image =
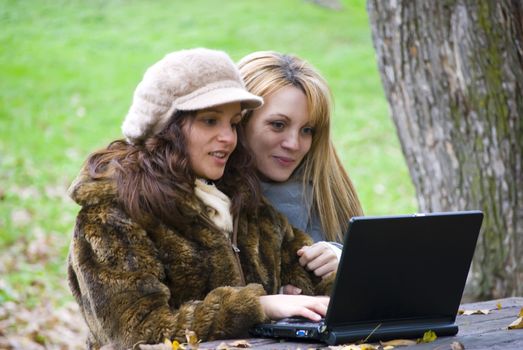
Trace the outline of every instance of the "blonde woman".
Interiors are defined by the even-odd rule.
[[[292,225],[310,234],[316,243],[298,250],[301,264],[311,270],[318,276],[324,277],[336,271],[341,253],[341,242],[350,217],[363,214],[355,188],[340,161],[331,140],[330,129],[332,102],[330,89],[322,76],[307,62],[295,56],[268,51],[252,53],[241,59],[238,65],[247,88],[250,92],[264,98],[264,106],[256,110],[248,111],[242,121],[245,126],[248,145],[255,155],[257,169],[262,181],[262,192],[280,212],[286,215]],[[296,289],[286,291],[294,294],[300,291]]]

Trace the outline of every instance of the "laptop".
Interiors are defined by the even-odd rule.
[[[286,319],[271,323],[257,325],[251,329],[251,334],[255,336],[318,341],[333,345],[359,341],[372,341],[392,339],[422,337],[426,331],[434,331],[437,336],[454,335],[459,331],[455,321],[480,230],[483,217],[482,211],[459,211],[393,216],[371,217],[353,217],[344,238],[344,245],[326,316],[322,321],[316,322],[304,319]]]

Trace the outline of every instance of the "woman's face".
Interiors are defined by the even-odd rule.
[[[223,174],[227,160],[235,148],[237,143],[237,136],[236,127],[241,119],[241,108],[240,103],[230,103],[196,111],[195,118],[184,124],[182,129],[186,138],[191,169],[197,177],[212,180],[217,180],[221,178]]]
[[[286,181],[301,162],[310,149],[314,130],[310,124],[310,118],[307,99],[304,93],[298,88],[291,86],[286,86],[264,97],[264,104],[261,108],[254,111],[246,126],[246,136],[248,145],[256,157],[256,165],[260,174],[270,180],[280,182]]]

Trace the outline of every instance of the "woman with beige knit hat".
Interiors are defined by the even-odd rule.
[[[89,328],[88,348],[96,349],[104,345],[125,349],[139,343],[157,343],[167,339],[183,341],[186,329],[194,331],[201,341],[245,336],[250,326],[264,321],[292,316],[302,316],[316,320],[325,314],[329,298],[312,296],[328,294],[333,279],[321,279],[301,266],[295,253],[297,249],[312,242],[303,232],[296,230],[261,197],[252,159],[245,146],[240,122],[244,111],[262,106],[262,99],[246,91],[235,64],[224,52],[200,48],[170,53],[148,69],[135,91],[132,105],[122,125],[124,139],[114,141],[109,146],[90,155],[80,174],[70,188],[70,195],[80,205],[68,260],[68,282]],[[301,288],[303,295],[277,295],[278,290],[287,283]]]

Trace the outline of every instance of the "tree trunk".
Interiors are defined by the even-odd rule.
[[[523,16],[523,0],[439,0],[435,1],[413,0],[368,0],[367,5],[380,73],[391,111],[417,194],[419,210],[424,212],[437,211],[479,209],[486,214],[464,297],[477,299],[496,298],[523,294]]]

